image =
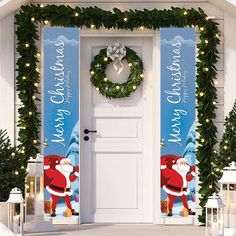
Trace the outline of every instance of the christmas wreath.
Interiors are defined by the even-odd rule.
[[[143,64],[141,58],[137,55],[135,51],[121,44],[116,43],[113,47],[110,44],[107,48],[100,50],[100,53],[94,57],[94,59],[91,63],[90,71],[91,77],[90,76],[91,83],[95,86],[97,91],[108,98],[116,98],[127,97],[133,92],[134,92],[141,83],[143,79]],[[109,80],[106,76],[106,70],[109,64],[112,63],[114,68],[117,72],[118,76],[122,72],[123,68],[123,60],[127,61],[130,68],[130,73],[128,78],[126,82],[122,83],[114,83]]]

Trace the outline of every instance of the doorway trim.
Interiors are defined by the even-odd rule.
[[[133,31],[121,30],[109,30],[103,29],[97,30],[85,29],[81,29],[80,34],[81,38],[85,37],[89,38],[104,37],[119,37],[136,38],[134,37],[143,38],[151,38],[152,40],[153,56],[152,54],[153,59],[152,61],[153,65],[152,78],[153,82],[152,95],[153,103],[152,112],[153,118],[153,122],[152,126],[154,131],[153,134],[151,146],[153,153],[152,159],[153,167],[153,178],[152,176],[153,181],[152,185],[153,193],[153,200],[152,223],[155,224],[164,224],[160,216],[160,153],[160,115],[158,111],[160,110],[160,70],[158,70],[160,67],[160,52],[159,31],[144,30],[144,31],[137,30]],[[93,222],[92,215],[93,204],[92,191],[92,180],[90,175],[90,185],[87,190],[86,201],[84,205],[83,202],[83,198],[81,198],[81,208],[86,205],[86,211],[90,213],[89,222]],[[90,158],[90,162],[86,166],[88,173],[91,173],[92,169],[92,163]],[[81,174],[82,179],[84,174]],[[81,192],[83,191],[81,187]]]

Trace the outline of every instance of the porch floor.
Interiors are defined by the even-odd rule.
[[[25,236],[38,236],[42,235],[49,236],[81,236],[158,236],[190,236],[188,235],[195,236],[205,236],[205,227],[201,227],[189,225],[190,226],[182,225],[164,225],[142,224],[88,224],[84,224],[79,226],[57,226],[58,230],[54,232],[42,233],[26,233]]]

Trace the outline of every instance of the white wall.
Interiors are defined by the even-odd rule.
[[[233,17],[228,14],[224,14],[225,24],[225,31],[224,29],[225,37],[225,45],[224,43],[225,54],[224,59],[225,63],[224,68],[225,66],[225,81],[224,85],[225,89],[225,107],[224,105],[225,117],[229,112],[232,108],[234,102],[236,98],[236,33],[235,29],[236,25],[236,18]]]
[[[11,14],[6,17],[0,21],[0,107],[1,111],[0,122],[0,129],[7,129],[10,138],[14,141],[14,123],[15,115],[14,109],[15,99],[14,84],[15,86],[14,79],[14,72],[15,68],[14,63],[14,14]]]

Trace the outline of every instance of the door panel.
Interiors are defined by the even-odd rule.
[[[152,222],[153,201],[152,164],[152,126],[153,122],[152,105],[152,38],[120,38],[107,37],[81,38],[81,130],[87,129],[96,129],[98,134],[88,134],[89,138],[87,142],[82,139],[86,135],[81,132],[81,222]],[[144,82],[136,91],[127,98],[115,99],[108,99],[97,92],[91,85],[89,79],[89,70],[91,61],[95,55],[99,53],[100,49],[107,47],[110,43],[112,45],[116,42],[120,42],[136,51],[143,60],[145,72],[144,73]],[[122,82],[126,81],[129,74],[129,68],[124,62],[125,66],[124,70],[118,77],[111,64],[107,70],[107,78],[112,80],[113,82],[118,81]]]

